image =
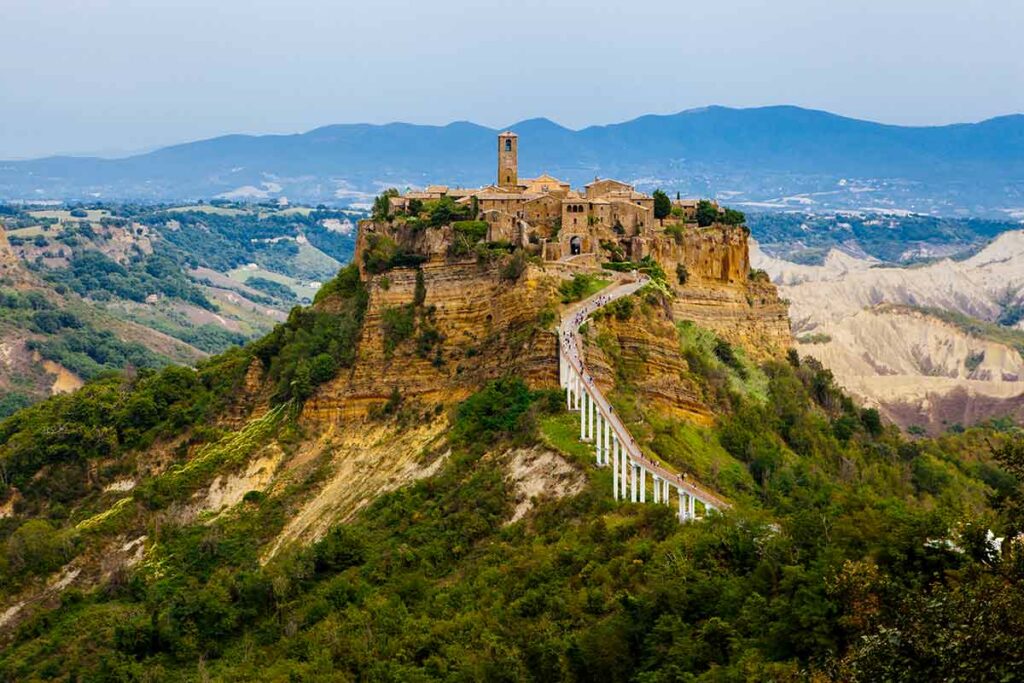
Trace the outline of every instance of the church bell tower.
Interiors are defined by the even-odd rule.
[[[515,188],[518,184],[518,170],[517,151],[518,137],[514,132],[506,131],[498,135],[498,171],[497,186],[505,188]]]

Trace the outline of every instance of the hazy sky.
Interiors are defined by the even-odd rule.
[[[64,152],[121,152],[232,132],[296,132],[331,123],[407,121],[439,124],[463,118],[494,126],[542,115],[572,127],[623,120],[645,113],[666,113],[712,104],[743,106],[789,103],[893,123],[926,124],[976,120],[1024,110],[1024,4],[1016,0],[628,0],[490,2],[479,0],[289,0],[0,0],[0,159]]]

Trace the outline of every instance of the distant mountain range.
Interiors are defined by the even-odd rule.
[[[884,125],[791,106],[736,109],[715,106],[663,116],[649,115],[622,123],[571,130],[546,119],[531,119],[508,126],[520,135],[520,168],[523,176],[548,172],[580,185],[596,176],[618,177],[648,189],[657,186],[686,195],[716,196],[729,202],[757,207],[848,208],[875,207],[944,213],[991,214],[1024,210],[1024,115],[1003,116],[978,123],[928,127]],[[296,135],[231,135],[173,146],[121,159],[59,157],[0,163],[0,199],[128,200],[163,201],[225,197],[258,199],[285,196],[294,201],[341,203],[363,200],[387,186],[417,186],[432,183],[479,185],[493,180],[496,130],[465,121],[441,127],[400,123],[331,125]]]

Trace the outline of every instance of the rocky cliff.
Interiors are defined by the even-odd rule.
[[[708,405],[699,385],[695,382],[686,361],[680,351],[680,341],[675,327],[664,312],[650,309],[642,322],[634,318],[621,320],[613,316],[605,316],[585,334],[584,359],[601,391],[607,395],[628,385],[645,403],[662,413],[703,425],[710,425],[714,420],[712,407]]]
[[[553,320],[557,278],[538,267],[530,267],[514,282],[502,278],[499,265],[432,261],[417,268],[396,268],[378,276],[367,275],[370,298],[353,370],[324,385],[306,404],[304,414],[315,422],[364,417],[380,407],[395,393],[404,401],[431,407],[459,400],[487,380],[512,371],[541,386],[557,382],[557,351],[555,334],[540,323],[544,311]],[[394,331],[388,332],[392,317],[411,314],[415,330],[406,338],[395,341]],[[416,307],[417,272],[421,272],[425,299]]]
[[[748,244],[749,232],[744,228],[725,226],[713,226],[705,228],[686,228],[679,236],[663,235],[649,241],[649,254],[663,266],[676,295],[672,303],[673,316],[678,320],[691,320],[712,330],[731,343],[744,347],[750,356],[759,360],[782,356],[792,343],[787,303],[780,298],[775,286],[765,278],[752,276]]]

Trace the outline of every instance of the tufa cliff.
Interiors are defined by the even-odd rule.
[[[676,296],[672,300],[672,315],[677,320],[690,320],[713,331],[733,344],[741,346],[754,358],[760,360],[781,356],[792,344],[787,304],[779,296],[775,286],[767,279],[751,271],[748,241],[749,231],[744,227],[715,225],[705,228],[689,227],[674,235],[661,235],[649,241],[649,253],[664,269]]]
[[[367,221],[361,222],[355,257],[370,297],[353,367],[321,387],[307,402],[303,414],[313,423],[365,417],[391,399],[413,400],[428,406],[456,402],[489,379],[512,372],[539,386],[553,386],[557,379],[557,348],[553,332],[559,307],[558,283],[578,273],[611,280],[617,273],[568,259],[556,262],[522,258],[530,246],[511,254],[499,247],[487,250],[480,241],[469,255],[453,253],[459,237],[452,225],[411,229],[399,222]],[[791,341],[786,305],[768,280],[751,275],[746,228],[720,225],[704,228],[692,227],[674,235],[622,240],[622,244],[638,261],[648,256],[661,266],[671,293],[660,336],[622,325],[623,344],[641,357],[664,357],[669,365],[682,363],[671,322],[688,320],[713,331],[757,360],[783,356]],[[654,394],[684,413],[706,422],[710,411],[701,407],[697,396],[672,380],[681,373],[652,365],[647,369]],[[417,264],[383,268],[379,262]]]

